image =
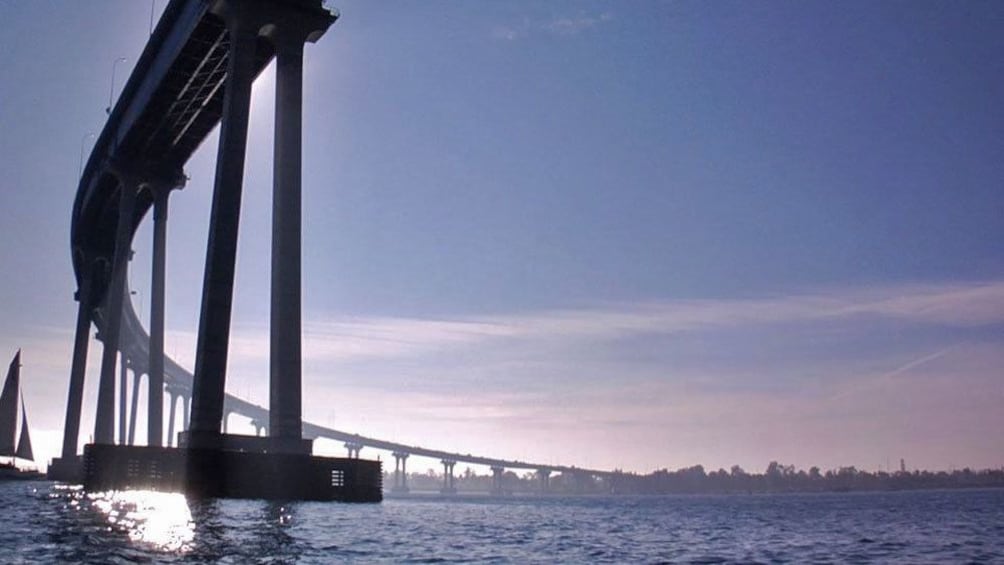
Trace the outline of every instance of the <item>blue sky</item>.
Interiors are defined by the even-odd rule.
[[[1004,185],[1004,10],[999,3],[497,2],[372,3],[330,2],[343,16],[306,55],[304,118],[304,358],[307,417],[345,430],[462,452],[639,471],[696,464],[761,470],[773,459],[802,466],[879,468],[899,463],[932,468],[1001,466],[1004,417]],[[149,34],[150,3],[123,0],[0,2],[0,16],[9,29],[0,39],[0,196],[0,256],[6,271],[0,290],[0,345],[25,348],[25,391],[41,452],[53,455],[60,438],[75,308],[68,244],[69,220],[80,155],[103,125],[114,59],[126,56],[113,89],[119,89]],[[271,68],[256,83],[242,218],[229,390],[266,401],[273,79]],[[216,141],[214,134],[186,166],[191,182],[173,197],[169,230],[168,354],[192,366]],[[148,309],[150,225],[138,234],[132,278],[137,308]],[[93,347],[87,393],[94,402],[98,347]]]

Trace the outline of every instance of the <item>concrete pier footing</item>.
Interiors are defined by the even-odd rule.
[[[382,501],[382,474],[380,461],[312,456],[308,453],[277,453],[215,449],[89,444],[84,447],[82,471],[84,488],[89,491],[144,489],[182,493],[195,497],[367,502]]]

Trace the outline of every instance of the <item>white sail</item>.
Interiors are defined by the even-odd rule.
[[[20,434],[16,451],[15,456],[23,460],[34,461],[25,406],[22,392],[21,399],[22,420]]]
[[[17,420],[17,405],[19,390],[20,349],[10,364],[0,400],[0,456],[15,456],[15,439]]]

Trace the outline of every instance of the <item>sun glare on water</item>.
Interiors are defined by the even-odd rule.
[[[110,529],[118,529],[126,532],[132,541],[152,546],[160,550],[174,552],[187,552],[194,537],[194,525],[189,507],[183,494],[148,491],[112,491],[109,492],[89,494],[92,506],[100,511],[106,516]]]

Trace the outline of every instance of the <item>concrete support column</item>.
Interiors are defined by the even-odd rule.
[[[364,446],[360,443],[349,441],[344,444],[344,446],[347,450],[347,457],[352,458],[359,459],[361,450]]]
[[[256,437],[261,436],[263,432],[267,437],[268,433],[268,428],[266,424],[258,420],[252,420],[251,424],[254,426],[256,433]]]
[[[181,397],[183,405],[182,411],[183,423],[183,430],[187,431],[190,427],[190,419],[191,415],[190,404],[191,396],[183,394]]]
[[[444,467],[444,481],[442,491],[441,489],[442,494],[455,494],[456,492],[455,482],[453,472],[456,461],[450,460],[442,460],[441,462]]]
[[[545,494],[549,492],[550,488],[549,477],[552,471],[548,469],[538,469],[537,472],[540,482],[540,490],[541,494]]]
[[[174,434],[176,411],[175,411],[177,396],[172,390],[168,389],[169,406],[168,413],[168,423],[167,446],[170,447],[174,445]]]
[[[119,406],[118,429],[118,443],[124,446],[127,442],[127,420],[128,416],[127,412],[128,390],[128,362],[124,352],[119,354],[119,367],[120,371],[119,386]]]
[[[222,431],[224,434],[228,433],[228,421],[231,414],[231,412],[227,411],[225,411],[223,416],[222,427]]]
[[[114,375],[122,316],[127,261],[130,253],[130,241],[132,233],[135,197],[138,183],[128,175],[119,173],[120,189],[118,221],[116,228],[115,251],[111,266],[110,281],[107,292],[103,314],[106,323],[102,332],[104,342],[95,423],[94,442],[100,444],[113,444],[115,429],[115,380]]]
[[[270,427],[275,437],[299,440],[302,436],[301,310],[301,191],[303,38],[276,42],[276,87],[271,272],[270,367]]]
[[[220,127],[218,153],[209,231],[192,395],[193,404],[192,425],[189,447],[211,446],[218,441],[222,419],[235,271],[235,265],[252,82],[254,78],[257,29],[241,11],[252,8],[251,2],[233,2],[228,5],[237,13],[231,14],[227,22],[231,46],[228,62],[223,108]]]
[[[79,431],[83,397],[83,391],[93,309],[91,290],[95,267],[89,267],[86,271],[76,294],[79,305],[75,332],[74,347],[71,364],[71,370],[66,412],[62,450],[61,455],[64,461],[68,461],[76,456],[79,437]]]
[[[504,467],[498,466],[491,466],[492,476],[491,495],[498,496],[504,494],[503,481],[504,471]]]
[[[407,484],[407,476],[406,463],[410,453],[404,452],[396,452],[392,454],[395,459],[395,479],[393,491],[405,493],[409,491]]]
[[[165,294],[166,264],[166,226],[168,214],[168,198],[169,190],[160,187],[155,193],[153,216],[154,222],[151,288],[148,393],[148,446],[161,446],[163,441],[163,406],[164,372]]]
[[[128,439],[127,443],[134,446],[137,415],[138,409],[138,402],[140,383],[142,374],[134,369],[134,374],[130,407],[129,416]],[[149,408],[148,410],[148,418],[149,416]]]

